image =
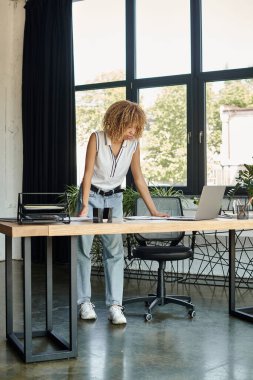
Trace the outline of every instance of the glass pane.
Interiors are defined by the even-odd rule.
[[[146,180],[149,185],[187,186],[187,140],[186,91],[186,85],[174,86],[144,89],[140,90],[140,103],[147,115],[148,120],[147,127],[141,140],[141,163],[143,172]]]
[[[125,0],[86,0],[73,3],[73,27],[74,49],[75,75],[75,81],[76,85],[91,83],[98,83],[116,80],[125,80]]]
[[[99,130],[101,130],[102,123],[102,119],[106,110],[110,105],[116,101],[120,100],[125,99],[125,88],[113,88],[109,89],[105,89],[90,91],[76,92],[76,117],[77,151],[77,172],[78,184],[81,180],[83,175],[84,168],[86,148],[89,137],[92,132]]]
[[[190,73],[190,0],[136,0],[136,29],[137,73],[138,78],[152,77],[172,75],[186,73]]]
[[[223,185],[233,186],[239,169],[243,169],[243,164],[253,164],[252,154],[253,155],[252,143],[253,139],[253,79],[248,80],[240,80],[208,83],[206,86],[206,95],[207,99],[206,110],[207,150],[207,183],[211,185]]]
[[[253,10],[253,0],[244,0],[241,2],[237,0],[202,0],[202,18],[203,26],[202,31],[203,53],[203,71],[230,69],[253,66],[253,49],[251,48],[253,37],[253,24],[252,20]]]

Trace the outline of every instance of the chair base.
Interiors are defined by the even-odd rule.
[[[123,300],[123,305],[129,304],[137,302],[144,302],[148,308],[147,312],[144,316],[147,321],[148,319],[148,321],[152,319],[152,310],[153,310],[158,306],[163,306],[171,303],[180,305],[186,307],[188,311],[188,315],[192,318],[195,314],[195,308],[193,304],[191,302],[191,297],[182,295],[171,295],[158,297],[160,296],[153,294],[149,294],[148,296],[144,297],[131,298]]]
[[[123,300],[123,305],[143,301],[148,308],[148,312],[144,316],[147,321],[151,321],[152,317],[151,311],[157,306],[162,306],[171,303],[177,304],[186,307],[188,311],[188,314],[192,319],[195,315],[195,308],[191,301],[191,297],[182,295],[166,295],[166,291],[164,275],[165,270],[166,262],[165,260],[159,260],[159,266],[157,274],[158,281],[157,282],[157,290],[156,294],[148,294],[148,296],[144,297],[131,298]]]

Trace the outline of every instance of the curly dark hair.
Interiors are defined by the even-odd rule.
[[[125,130],[132,125],[136,127],[136,132],[135,136],[137,139],[141,137],[146,123],[146,116],[144,112],[140,106],[136,103],[126,100],[122,100],[114,103],[108,108],[104,116],[103,121],[103,129],[108,135],[112,140],[117,141],[121,140]]]

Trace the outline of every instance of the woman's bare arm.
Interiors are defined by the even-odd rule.
[[[140,152],[139,143],[138,146],[133,156],[131,164],[131,169],[134,180],[136,187],[144,201],[151,215],[156,216],[168,216],[168,214],[161,212],[158,211],[153,201],[151,196],[147,185],[142,172],[140,162]]]
[[[84,174],[82,182],[82,208],[79,214],[79,216],[86,216],[88,212],[88,202],[92,176],[93,176],[94,168],[96,153],[96,137],[94,133],[90,136],[90,137],[87,148],[86,154],[85,165]]]

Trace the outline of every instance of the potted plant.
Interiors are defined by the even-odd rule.
[[[243,190],[247,195],[248,199],[248,203],[249,205],[253,205],[253,165],[245,164],[244,165],[245,169],[241,170],[240,169],[238,175],[236,178],[236,183],[235,187],[231,189],[227,194],[231,197],[235,196],[238,192],[238,191]]]
[[[67,185],[65,189],[65,191],[67,195],[68,203],[69,207],[69,211],[70,215],[74,216],[76,213],[77,199],[78,201],[79,186],[73,185]]]

